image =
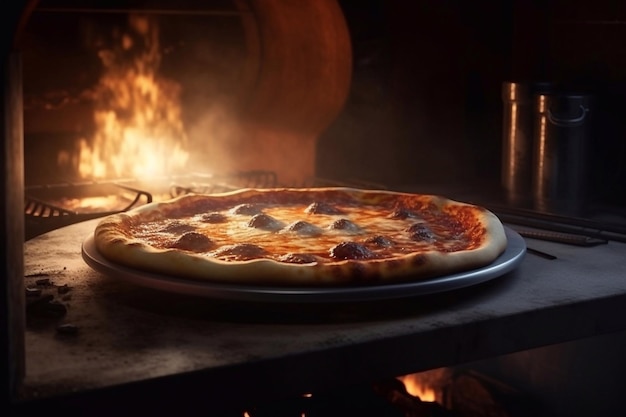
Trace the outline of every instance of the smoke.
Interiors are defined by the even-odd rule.
[[[242,140],[241,129],[238,123],[232,106],[223,101],[214,101],[203,106],[203,111],[197,116],[197,120],[188,130],[191,152],[190,166],[194,171],[217,174],[232,172],[238,170],[238,160],[237,155],[241,156],[246,145]]]

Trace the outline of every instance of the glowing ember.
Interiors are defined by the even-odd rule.
[[[116,211],[125,209],[133,200],[130,198],[126,198],[122,195],[107,195],[109,196],[96,197],[74,198],[65,198],[57,200],[50,200],[49,203],[57,207],[59,207],[78,213],[100,213],[106,211]]]
[[[418,398],[423,401],[433,402],[437,400],[436,399],[435,391],[431,388],[423,384],[413,375],[410,375],[403,377],[398,378],[403,382],[408,393],[413,396]]]
[[[451,375],[451,371],[447,368],[440,368],[431,370],[402,376],[396,378],[403,383],[407,392],[411,395],[418,398],[423,401],[428,402],[436,402],[441,403],[442,399],[440,398],[442,389],[450,381]]]
[[[80,152],[78,170],[82,178],[119,178],[123,177],[144,178],[159,174],[172,174],[184,167],[189,157],[186,150],[187,138],[181,118],[180,87],[177,83],[158,76],[157,72],[161,61],[158,26],[155,20],[144,16],[131,16],[129,20],[130,32],[115,35],[116,44],[113,48],[99,51],[99,55],[105,70],[96,89],[94,119],[96,130],[91,142],[83,138],[79,144]]]

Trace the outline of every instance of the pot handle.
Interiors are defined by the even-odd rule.
[[[579,117],[566,119],[564,118],[559,118],[554,115],[551,109],[548,109],[547,114],[548,120],[553,124],[560,127],[567,127],[576,126],[582,124],[589,110],[585,106],[581,105],[579,106],[581,113]]]

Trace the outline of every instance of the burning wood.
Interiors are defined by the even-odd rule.
[[[403,376],[397,378],[398,386],[391,384],[378,386],[378,390],[393,403],[407,411],[406,415],[416,416],[451,415],[462,417],[513,417],[529,415],[538,415],[536,405],[528,396],[503,382],[469,369],[441,368]],[[442,414],[444,409],[450,414]]]

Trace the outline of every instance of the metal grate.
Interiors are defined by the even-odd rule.
[[[273,188],[279,186],[277,175],[271,171],[254,170],[252,171],[237,172],[231,174],[218,176],[212,175],[204,175],[198,174],[176,178],[177,182],[170,186],[170,197],[176,197],[191,193],[197,193],[208,194],[226,192],[244,188]]]
[[[70,183],[25,187],[25,240],[29,240],[46,232],[76,223],[128,210],[136,206],[152,202],[153,198],[149,192],[112,182],[103,183],[90,182],[86,183]],[[84,208],[63,205],[63,202],[67,202],[73,199],[103,198],[107,196],[116,196],[118,204],[105,206],[90,210],[80,210]]]

